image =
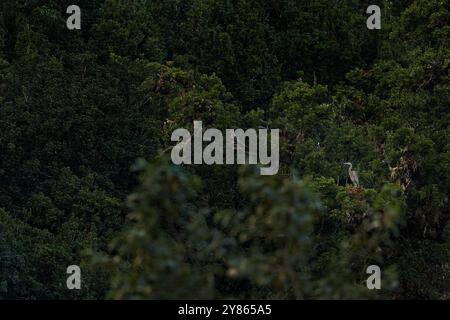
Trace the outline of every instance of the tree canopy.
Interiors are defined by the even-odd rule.
[[[366,9],[373,1],[219,0],[80,0],[76,1],[12,0],[0,2],[0,299],[202,298],[307,299],[322,298],[448,299],[450,295],[450,112],[450,8],[446,0],[391,0],[377,1],[382,10],[382,30],[368,30]],[[174,166],[167,155],[171,133],[177,128],[191,128],[195,119],[213,128],[280,128],[280,173],[270,177],[260,177],[252,166]],[[83,269],[83,289],[72,291],[65,288],[66,268],[75,263]],[[365,284],[367,265],[379,265],[383,272],[383,290],[369,291]],[[82,9],[82,30],[68,30],[66,8],[74,3]],[[361,187],[352,186],[343,162],[351,162],[359,175]]]

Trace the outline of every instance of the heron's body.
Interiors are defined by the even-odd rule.
[[[352,170],[352,163],[346,162],[348,163],[344,163],[344,165],[349,165],[348,172],[349,177],[355,187],[358,187],[359,185],[359,179],[358,175],[356,171]]]

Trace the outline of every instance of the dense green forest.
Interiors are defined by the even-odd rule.
[[[0,2],[0,299],[160,299],[169,298],[342,299],[450,299],[450,24],[449,0],[69,0],[8,0]],[[213,128],[280,128],[280,172],[273,176],[260,176],[254,166],[174,166],[170,161],[171,133],[177,128],[191,128],[195,119]],[[76,264],[82,268],[82,290],[66,289],[67,266]],[[368,30],[366,8],[373,3],[382,8],[382,30]],[[74,3],[82,9],[82,30],[67,30],[67,7]],[[382,290],[367,290],[367,265],[379,265],[382,271]],[[360,187],[352,186],[344,162],[351,162],[359,175]]]

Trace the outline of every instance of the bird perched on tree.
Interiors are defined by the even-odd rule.
[[[348,162],[342,164],[347,165],[349,166],[348,171],[348,172],[350,179],[355,187],[358,187],[359,185],[359,179],[358,175],[356,171],[352,170],[352,163]]]

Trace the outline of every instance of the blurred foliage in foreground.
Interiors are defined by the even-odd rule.
[[[335,234],[328,234],[323,204],[305,183],[276,177],[260,177],[256,170],[245,168],[241,170],[238,183],[243,205],[239,210],[212,210],[207,207],[197,207],[201,180],[186,173],[180,168],[161,161],[146,167],[142,174],[141,187],[128,199],[133,212],[128,216],[132,223],[112,244],[112,250],[117,253],[112,258],[98,257],[98,262],[115,270],[111,298],[261,298],[285,299],[320,298],[355,298],[370,297],[364,281],[367,277],[365,271],[368,264],[375,263],[385,267],[383,285],[385,289],[392,289],[397,285],[393,271],[384,259],[393,249],[393,240],[398,234],[398,225],[405,208],[404,196],[397,186],[386,184],[379,194],[371,198],[365,194],[355,195],[350,192],[349,197],[357,196],[365,210],[364,220],[351,234],[345,230],[335,230]]]

